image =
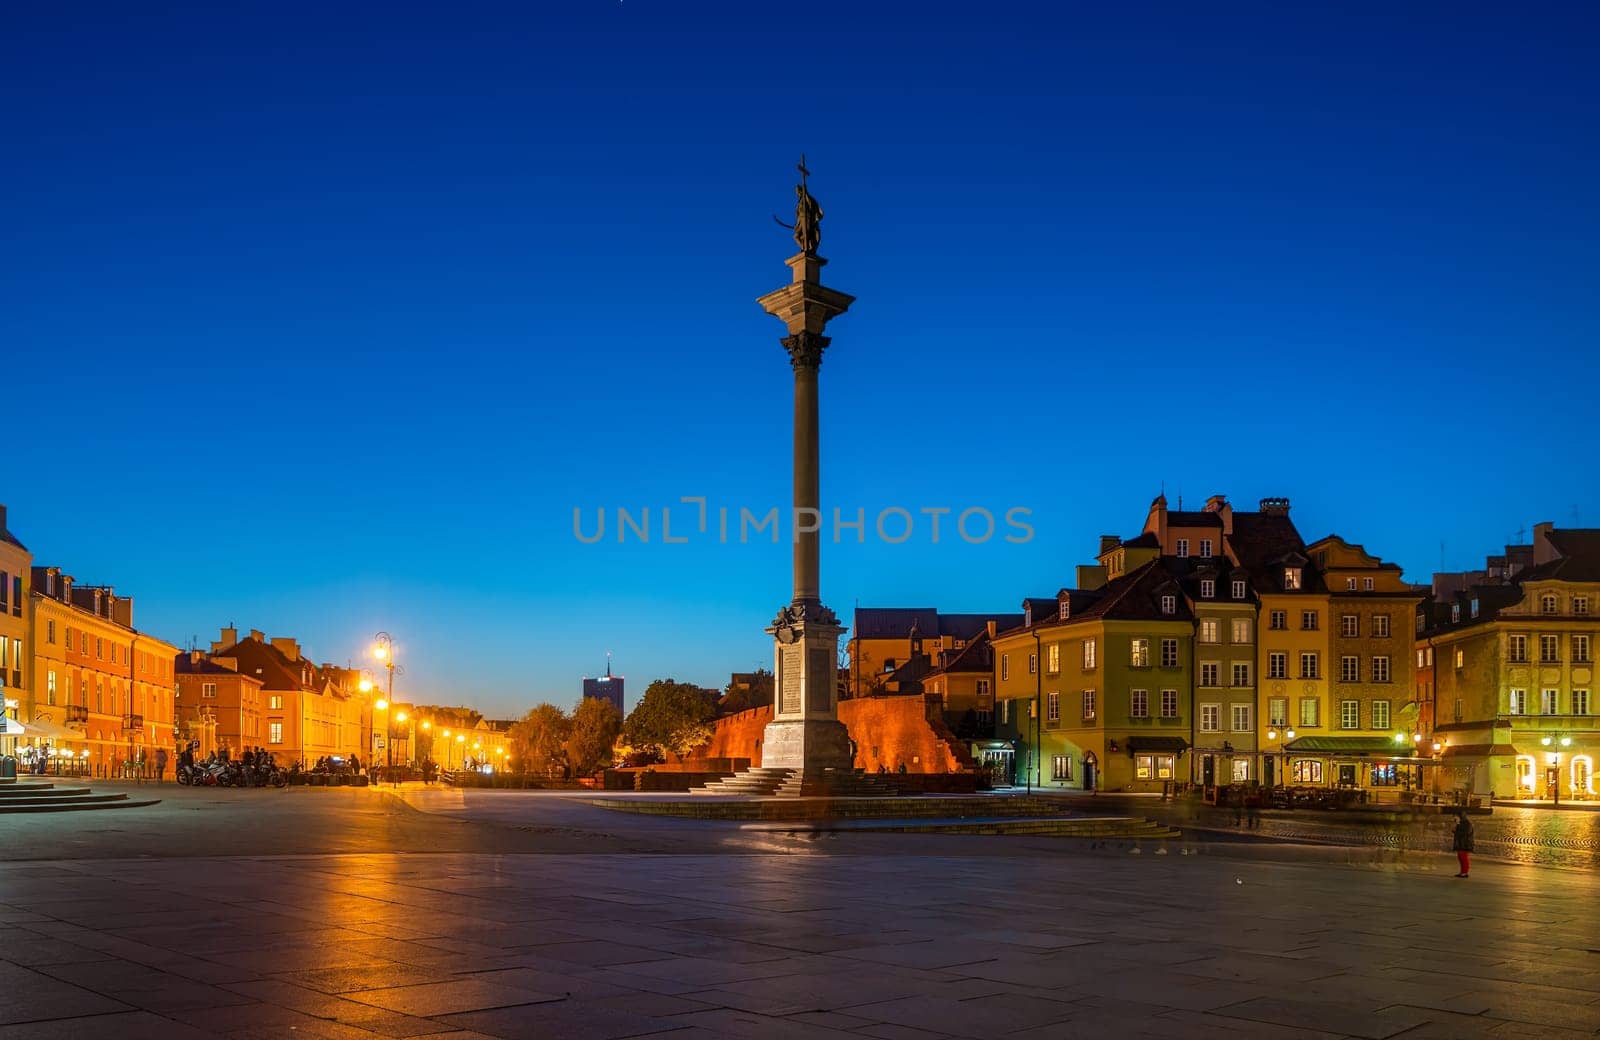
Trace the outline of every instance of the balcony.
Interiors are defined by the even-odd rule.
[[[123,716],[122,727],[124,731],[130,732],[142,730],[144,727],[144,717],[140,714],[131,714]]]
[[[70,726],[75,724],[82,725],[88,722],[88,709],[86,705],[68,705],[65,709],[65,723]]]

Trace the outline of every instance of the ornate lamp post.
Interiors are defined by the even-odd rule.
[[[1547,734],[1541,738],[1541,745],[1548,749],[1548,763],[1552,768],[1554,776],[1554,782],[1549,785],[1555,807],[1560,805],[1561,768],[1561,750],[1571,746],[1572,738],[1565,734]]]
[[[1280,758],[1280,767],[1278,771],[1277,786],[1281,787],[1285,786],[1285,774],[1287,770],[1287,757],[1284,744],[1295,739],[1295,732],[1291,727],[1280,732],[1276,727],[1270,727],[1267,735],[1269,742],[1276,742],[1278,746],[1278,754]]]
[[[395,662],[395,644],[393,638],[386,632],[381,631],[375,634],[372,655],[388,672],[387,698],[377,702],[374,707],[384,712],[384,727],[383,744],[385,751],[385,764],[388,768],[393,766],[392,739],[389,729],[390,720],[388,710],[394,695],[394,683],[397,672],[404,674],[404,668]]]

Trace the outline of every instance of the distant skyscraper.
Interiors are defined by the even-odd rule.
[[[624,677],[612,674],[610,662],[608,654],[607,669],[605,676],[595,678],[585,677],[583,681],[583,697],[604,700],[610,702],[620,714],[625,714],[624,703]]]

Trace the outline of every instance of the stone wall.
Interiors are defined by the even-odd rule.
[[[922,695],[863,698],[839,702],[839,715],[857,746],[856,767],[877,773],[880,765],[893,774],[903,762],[908,773],[945,773],[968,769],[974,765],[965,747],[940,720],[928,720]],[[766,724],[772,720],[773,709],[768,705],[717,720],[713,740],[694,758],[748,758],[759,767],[761,755],[759,744]]]

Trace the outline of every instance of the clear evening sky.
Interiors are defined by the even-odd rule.
[[[1356,5],[1317,14],[1292,5],[548,2],[537,4],[29,5],[0,20],[6,151],[0,325],[7,421],[0,498],[39,561],[136,596],[139,626],[185,645],[229,622],[302,638],[317,658],[344,663],[383,628],[400,641],[403,696],[511,712],[544,698],[568,704],[611,649],[634,698],[654,676],[713,684],[771,659],[762,627],[789,595],[789,545],[660,544],[659,510],[688,494],[759,512],[789,502],[790,372],[778,325],[753,300],[786,280],[795,159],[804,150],[822,206],[827,282],[858,297],[822,366],[824,504],[868,513],[868,544],[823,545],[823,596],[843,616],[855,603],[1005,610],[1067,584],[1101,532],[1134,534],[1158,489],[1194,508],[1215,491],[1242,505],[1284,494],[1308,539],[1336,530],[1426,580],[1438,566],[1469,567],[1538,520],[1599,525],[1595,368],[1600,95],[1593,5]],[[1034,540],[967,545],[949,533],[886,546],[871,535],[871,517],[885,507],[1030,508]],[[652,510],[652,543],[614,542],[616,507]],[[612,513],[605,543],[583,546],[572,535],[573,508]]]

